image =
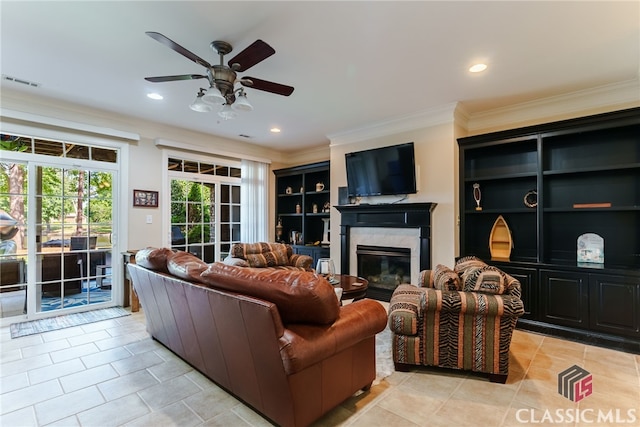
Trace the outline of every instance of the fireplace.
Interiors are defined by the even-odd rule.
[[[335,207],[341,214],[340,237],[340,273],[359,276],[360,272],[357,257],[358,246],[375,246],[396,251],[400,248],[409,259],[408,283],[417,283],[419,271],[429,269],[431,264],[431,214],[436,205],[435,203],[397,203],[397,204],[361,205],[340,205]],[[366,292],[368,297],[389,301],[392,290],[377,291],[376,284],[369,282],[369,288],[374,290]],[[406,250],[411,254],[407,256]]]
[[[388,300],[397,286],[404,283],[411,283],[411,249],[407,248],[388,247],[378,246],[357,245],[357,275],[366,279],[369,283],[367,294],[368,297],[382,300]]]

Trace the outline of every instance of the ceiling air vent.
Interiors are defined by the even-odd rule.
[[[40,87],[41,85],[40,83],[32,82],[27,80],[14,77],[5,75],[2,75],[2,80],[13,82],[25,85],[32,87]]]
[[[244,134],[240,134],[237,136],[244,138],[249,139],[253,138],[251,136]]]

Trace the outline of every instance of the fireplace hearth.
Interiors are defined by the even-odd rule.
[[[385,247],[375,246],[357,245],[356,255],[357,253],[358,276],[364,278],[369,282],[368,289],[368,297],[387,300],[398,285],[411,282],[411,250],[407,248]]]

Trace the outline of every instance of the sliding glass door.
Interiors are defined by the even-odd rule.
[[[0,318],[11,317],[25,314],[38,316],[69,309],[112,304],[112,261],[118,261],[113,258],[116,203],[114,198],[118,173],[116,164],[117,152],[113,150],[54,141],[45,141],[24,137],[12,137],[2,145],[0,165]]]
[[[36,183],[34,216],[35,220],[36,300],[35,311],[47,311],[112,301],[111,284],[113,214],[113,173],[85,169],[44,166],[35,166]]]

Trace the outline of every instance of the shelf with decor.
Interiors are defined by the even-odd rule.
[[[621,111],[469,137],[459,139],[460,179],[460,256],[476,255],[521,279],[526,314],[519,322],[520,327],[577,338],[625,350],[640,351],[640,220],[640,107]],[[513,244],[508,260],[491,260],[489,240],[493,225],[500,215],[508,225]],[[602,247],[580,247],[577,240],[591,234],[604,241]],[[603,251],[603,258],[585,256],[589,251]],[[623,311],[610,310],[609,304],[619,304]]]
[[[276,225],[279,220],[282,226],[282,241],[291,244],[295,252],[312,256],[316,262],[320,256],[329,256],[329,246],[320,244],[323,240],[325,221],[330,217],[330,163],[327,161],[275,170],[273,171],[276,178]]]

